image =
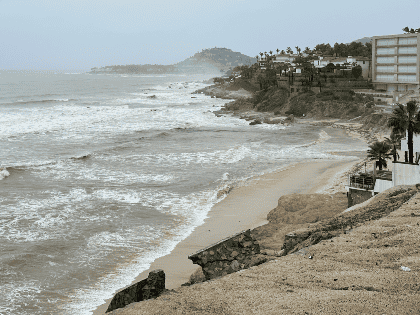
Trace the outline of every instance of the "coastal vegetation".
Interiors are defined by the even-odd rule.
[[[352,118],[369,115],[375,111],[372,107],[373,97],[369,95],[362,95],[354,92],[353,88],[361,86],[366,88],[370,87],[368,81],[359,78],[361,69],[357,68],[353,71],[333,72],[337,67],[332,64],[318,70],[309,62],[309,57],[298,57],[296,61],[302,68],[302,73],[298,74],[288,71],[290,64],[284,63],[277,63],[272,67],[263,71],[259,69],[258,65],[235,67],[228,78],[215,78],[215,83],[222,85],[225,90],[237,90],[242,88],[253,93],[252,97],[246,100],[237,100],[226,105],[226,110],[238,110],[251,108],[257,111],[264,112],[269,111],[284,115],[292,114],[297,117],[336,118]]]
[[[401,140],[403,137],[403,135],[401,134],[397,134],[393,132],[392,131],[389,137],[385,137],[385,141],[389,146],[390,144],[391,149],[390,153],[391,153],[393,157],[393,161],[396,162],[399,158],[398,149],[401,149]]]
[[[372,44],[369,42],[364,43],[356,41],[354,41],[348,44],[342,43],[336,43],[332,47],[329,43],[325,44],[326,43],[317,44],[312,50],[307,46],[303,52],[304,53],[310,56],[318,55],[327,56],[333,56],[342,57],[353,56],[372,57]],[[283,50],[276,49],[277,53],[280,51],[281,54],[287,53],[288,54],[293,54],[294,52],[291,47],[287,47],[285,51]],[[265,52],[263,53],[261,52],[258,54],[262,57],[264,55],[269,57],[273,55],[271,50],[269,53]],[[297,54],[302,55],[302,50],[297,45],[295,48]]]
[[[420,33],[420,28],[415,29],[411,28],[410,28],[407,26],[402,29],[405,33],[409,34],[409,33],[413,34],[416,33]]]
[[[405,134],[407,131],[408,159],[408,163],[413,163],[413,134],[420,134],[420,111],[418,106],[415,101],[409,101],[406,106],[399,104],[393,111],[393,113],[388,122],[388,126],[393,129],[392,130],[394,134]]]
[[[369,148],[367,152],[367,156],[369,160],[373,160],[376,161],[376,167],[379,167],[379,170],[382,170],[382,167],[387,167],[387,163],[386,160],[391,154],[390,155],[391,146],[385,141],[375,141],[369,145]]]

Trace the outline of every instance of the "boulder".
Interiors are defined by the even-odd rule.
[[[292,122],[293,124],[294,120],[294,116],[295,115],[291,114],[290,115],[289,114],[285,120],[285,122]]]
[[[257,119],[255,119],[255,120],[249,123],[249,125],[253,125],[262,124],[261,120]]]

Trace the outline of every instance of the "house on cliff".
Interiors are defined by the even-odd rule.
[[[401,140],[401,151],[398,160],[392,162],[392,171],[377,171],[375,167],[372,171],[358,172],[359,173],[350,174],[348,180],[346,187],[348,199],[348,207],[361,203],[369,199],[373,196],[392,187],[402,185],[411,185],[420,183],[420,135],[413,134],[414,163],[408,163],[408,142],[407,144],[408,133],[405,138]],[[404,157],[404,161],[400,160]]]
[[[371,78],[371,60],[366,57],[355,56],[355,57],[351,56],[345,57],[327,57],[319,56],[317,60],[313,60],[314,67],[319,69],[325,67],[331,63],[338,67],[344,68],[345,70],[350,71],[354,67],[359,65],[362,69],[362,77],[367,80],[367,79]]]

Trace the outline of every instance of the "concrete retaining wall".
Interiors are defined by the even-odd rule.
[[[392,174],[393,178],[393,184],[394,186],[403,185],[411,185],[415,184],[420,183],[420,167],[419,165],[415,165],[402,163],[393,163],[393,170]]]
[[[359,204],[371,198],[373,195],[372,191],[362,190],[355,189],[351,187],[349,188],[348,197],[348,208],[349,208],[357,204]]]
[[[376,179],[374,190],[375,193],[379,193],[388,189],[392,187],[393,187],[393,182],[388,180]]]

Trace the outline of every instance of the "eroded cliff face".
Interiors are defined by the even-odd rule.
[[[263,255],[260,255],[260,248],[258,243],[252,236],[250,230],[247,230],[221,241],[202,250],[195,254],[188,257],[193,263],[201,266],[206,280],[212,279],[260,264],[267,261],[267,257]]]
[[[391,188],[377,195],[368,203],[353,210],[345,212],[335,216],[330,219],[324,220],[292,232],[285,236],[283,245],[281,249],[283,250],[283,255],[296,252],[304,248],[317,244],[323,240],[327,240],[350,232],[356,227],[364,224],[369,221],[377,220],[388,215],[392,212],[399,208],[412,197],[417,193],[420,186],[410,185],[412,186],[404,185]]]
[[[345,193],[337,193],[333,195],[317,194],[293,194],[285,195],[279,198],[277,207],[269,212],[266,219],[271,223],[297,224],[306,223],[313,223],[333,216],[343,211],[347,208],[347,199]]]

